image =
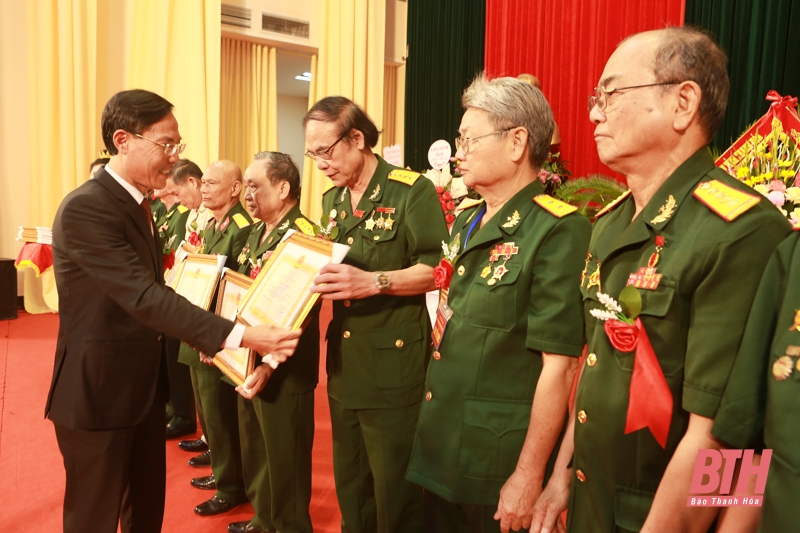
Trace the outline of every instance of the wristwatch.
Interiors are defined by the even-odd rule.
[[[375,284],[381,292],[382,292],[389,288],[391,284],[391,281],[388,275],[384,272],[376,272],[375,279]]]

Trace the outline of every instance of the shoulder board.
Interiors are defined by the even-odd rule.
[[[301,217],[295,219],[294,223],[305,235],[310,236],[315,236],[314,232],[313,227],[308,221]]]
[[[595,215],[595,219],[611,211],[612,210],[630,195],[631,191],[627,190],[622,194],[608,204]]]
[[[695,190],[693,195],[719,216],[728,222],[732,221],[740,215],[756,205],[761,199],[761,194],[751,195],[733,188],[717,180],[701,183]]]
[[[331,190],[335,188],[335,187],[334,183],[330,180],[328,179],[325,187],[322,194],[324,194],[323,195],[327,193]]]
[[[461,211],[480,205],[483,201],[483,199],[476,199],[466,198],[457,206],[456,210]]]
[[[186,207],[182,205],[178,205],[176,209],[181,214],[183,214],[190,210]]]
[[[536,203],[546,211],[555,216],[560,218],[578,210],[576,207],[556,199],[546,194],[541,194],[533,197],[533,201]]]
[[[250,222],[240,213],[235,213],[237,214],[232,215],[232,217],[234,221],[239,228],[240,229],[242,229],[249,226]]]
[[[400,169],[395,169],[390,172],[388,179],[406,184],[406,185],[411,186],[419,179],[420,175],[419,173],[413,171]]]

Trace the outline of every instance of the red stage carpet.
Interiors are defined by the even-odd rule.
[[[3,501],[0,505],[0,531],[16,532],[60,531],[65,478],[52,424],[43,418],[43,411],[51,377],[58,324],[58,315],[32,315],[22,312],[18,320],[0,321],[0,477],[3,489]],[[252,507],[244,505],[227,514],[204,518],[193,514],[194,507],[214,494],[210,491],[202,491],[189,486],[190,478],[210,474],[210,468],[192,468],[185,462],[193,455],[180,450],[174,441],[167,441],[167,484],[166,507],[163,529],[164,533],[224,533],[229,522],[249,519],[252,515]],[[313,490],[310,510],[315,532],[339,532],[340,516],[335,494],[332,467],[331,432],[325,383],[324,350],[323,345],[320,374],[321,381],[316,391],[316,430],[314,446]],[[323,306],[322,333],[330,319],[330,305]]]

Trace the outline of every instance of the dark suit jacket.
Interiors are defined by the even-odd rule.
[[[161,246],[152,234],[140,207],[128,192],[102,169],[93,180],[88,181],[66,196],[57,212],[53,226],[53,258],[60,310],[60,322],[52,381],[45,412],[54,423],[70,429],[99,430],[132,426],[143,420],[156,396],[165,353],[164,334],[184,340],[208,353],[216,353],[233,327],[233,323],[199,309],[164,285]]]

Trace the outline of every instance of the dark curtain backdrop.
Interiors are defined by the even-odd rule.
[[[593,127],[588,117],[587,98],[597,83],[606,61],[620,41],[626,36],[637,32],[682,24],[684,0],[565,0],[558,2],[543,0],[487,0],[485,69],[490,77],[515,76],[523,72],[535,75],[542,81],[543,91],[550,103],[562,137],[561,156],[571,162],[569,168],[575,177],[597,173],[618,176],[599,162],[593,138]]]
[[[709,0],[686,0],[686,23],[701,26],[712,31],[728,54],[731,88],[726,117],[712,144],[722,151],[728,148],[748,126],[767,112],[770,102],[765,101],[766,92],[773,89],[784,95],[800,96],[800,0],[739,0],[731,1]]]
[[[463,111],[460,102],[460,95],[479,71],[483,70],[485,18],[486,8],[485,0],[409,0],[408,5],[408,27],[407,31],[408,53],[406,76],[404,163],[409,167],[420,172],[430,168],[427,157],[428,149],[433,142],[439,139],[445,139],[453,146]]]

